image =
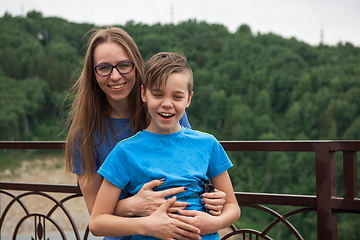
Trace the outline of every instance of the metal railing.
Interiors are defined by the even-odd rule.
[[[236,192],[236,197],[240,206],[259,209],[273,216],[274,220],[264,230],[254,229],[238,229],[233,225],[230,232],[222,236],[223,240],[236,235],[243,239],[248,239],[252,236],[256,239],[272,239],[267,233],[280,223],[285,225],[297,239],[303,239],[302,235],[291,223],[288,218],[294,215],[306,212],[315,212],[317,217],[317,231],[318,239],[338,239],[337,214],[342,213],[353,213],[360,214],[360,202],[358,198],[357,175],[357,153],[360,149],[360,141],[222,141],[221,143],[226,151],[240,151],[269,152],[273,151],[290,152],[315,152],[316,196],[305,195],[272,194],[244,192]],[[22,224],[27,218],[35,218],[33,239],[46,240],[45,220],[51,223],[58,231],[62,239],[68,239],[63,229],[51,216],[58,208],[63,212],[70,223],[75,239],[80,240],[79,231],[71,214],[63,204],[68,201],[82,196],[78,185],[63,185],[22,183],[0,182],[0,197],[6,195],[11,199],[0,213],[0,231],[2,232],[7,215],[15,203],[21,206],[25,214],[14,227],[12,239],[15,239]],[[66,142],[0,142],[0,149],[32,149],[63,150]],[[30,195],[40,195],[53,201],[54,205],[46,214],[29,211],[22,199]],[[337,197],[336,174],[336,152],[343,152],[343,187],[344,197]],[[282,215],[264,205],[287,206],[294,206],[299,208]],[[59,200],[54,198],[48,193],[66,193],[69,195]],[[24,191],[24,193],[14,195],[8,191]],[[88,239],[88,229],[86,229],[83,239]]]

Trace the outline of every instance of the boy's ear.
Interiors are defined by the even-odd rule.
[[[193,91],[189,96],[186,106],[186,108],[189,107],[189,106],[191,102],[191,100],[193,96]]]
[[[145,86],[141,85],[141,97],[143,102],[146,102],[146,99],[144,87]]]

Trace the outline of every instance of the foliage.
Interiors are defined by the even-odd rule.
[[[231,33],[222,25],[199,22],[194,19],[177,24],[155,24],[151,26],[131,21],[120,27],[127,31],[135,40],[145,61],[158,51],[173,51],[182,52],[186,55],[194,73],[194,97],[188,111],[189,120],[193,128],[212,133],[220,140],[285,140],[330,139],[345,140],[360,139],[360,48],[348,43],[331,46],[323,45],[311,46],[294,38],[286,39],[274,34],[253,34],[249,25],[242,24],[235,33]],[[64,123],[70,102],[66,101],[67,92],[78,77],[90,30],[96,26],[89,24],[75,24],[59,18],[52,17],[44,18],[41,13],[33,11],[28,13],[26,17],[12,16],[7,13],[0,19],[0,102],[0,140],[65,140],[66,131]],[[229,153],[235,166],[229,170],[236,191],[246,191],[303,194],[315,194],[314,155],[306,153]],[[341,220],[339,234],[348,234],[345,239],[357,239],[359,235],[356,226],[360,218],[343,216]],[[304,235],[305,240],[314,238],[314,215],[306,214],[294,221]],[[270,221],[268,217],[245,210],[239,224],[252,227],[263,226]],[[288,239],[286,231],[276,229],[275,239]]]

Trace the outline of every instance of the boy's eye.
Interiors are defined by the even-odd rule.
[[[163,95],[161,93],[153,92],[152,95],[156,97],[159,97]]]

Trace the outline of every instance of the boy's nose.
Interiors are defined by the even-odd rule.
[[[171,107],[172,105],[171,101],[167,100],[164,100],[162,103],[162,107],[167,108]]]

